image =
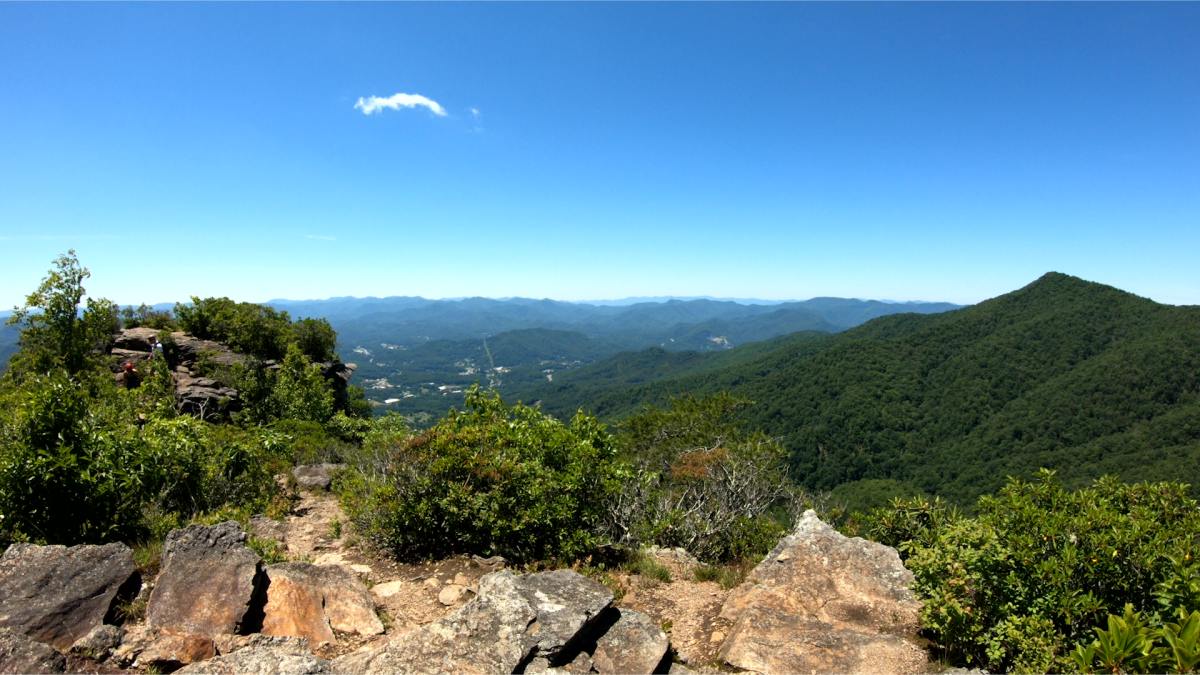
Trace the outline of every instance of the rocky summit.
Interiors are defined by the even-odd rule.
[[[14,545],[0,559],[0,672],[118,672],[122,669],[203,674],[262,673],[558,673],[610,675],[689,672],[672,646],[668,623],[614,601],[611,589],[568,568],[520,575],[504,568],[477,579],[454,577],[460,594],[440,618],[387,633],[378,613],[391,593],[372,593],[350,566],[295,562],[266,565],[247,545],[247,535],[235,521],[211,526],[193,525],[167,534],[161,571],[151,584],[146,622],[116,626],[114,604],[129,601],[141,586],[129,549],[119,544],[74,547]],[[755,673],[913,673],[928,670],[927,658],[914,639],[920,605],[908,588],[913,579],[892,548],[840,535],[810,511],[752,572],[746,582],[729,593],[720,609],[723,630],[717,665]],[[716,665],[692,661],[688,664],[706,673]]]

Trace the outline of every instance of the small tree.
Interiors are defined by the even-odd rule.
[[[27,296],[24,307],[16,307],[7,324],[19,326],[21,351],[13,358],[13,374],[20,378],[23,373],[46,373],[60,367],[72,375],[80,373],[98,360],[98,356],[120,325],[116,305],[108,300],[88,298],[82,314],[79,307],[87,292],[82,283],[91,273],[80,264],[73,249],[58,258],[36,291]]]

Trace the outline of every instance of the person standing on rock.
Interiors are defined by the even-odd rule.
[[[163,348],[161,343],[157,337],[150,337],[150,355],[149,359],[152,360],[156,358],[162,358],[163,352]]]

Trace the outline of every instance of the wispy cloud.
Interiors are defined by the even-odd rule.
[[[413,94],[398,93],[388,98],[373,96],[366,98],[360,98],[354,107],[361,110],[367,115],[380,112],[385,108],[390,108],[397,111],[402,107],[406,108],[425,107],[438,116],[446,116],[447,114],[444,108],[436,102],[424,96]]]
[[[483,131],[481,118],[481,114],[479,110],[473,107],[468,109],[474,120],[475,128],[474,126],[474,131],[479,132]]]
[[[338,240],[334,237],[314,235],[309,235],[305,234],[307,235],[303,235],[304,238],[327,241],[334,241]]]

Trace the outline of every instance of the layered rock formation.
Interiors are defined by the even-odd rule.
[[[915,641],[921,604],[908,589],[914,577],[903,565],[895,549],[858,538],[849,539],[818,519],[814,511],[807,511],[794,530],[775,547],[724,604],[720,617],[735,622],[719,653],[723,661],[737,668],[764,673],[916,673],[925,669],[927,657]]]
[[[218,342],[198,339],[183,332],[171,332],[167,357],[175,383],[175,392],[180,411],[206,419],[219,419],[241,408],[241,399],[237,391],[218,379],[202,375],[200,366],[203,361],[218,367],[246,363],[247,357]],[[119,380],[123,381],[123,364],[130,363],[136,367],[152,357],[153,339],[157,339],[160,331],[150,328],[132,328],[122,330],[114,336],[109,354],[117,357],[113,371]],[[344,400],[349,382],[356,368],[355,364],[346,364],[336,360],[318,363],[323,377],[329,381],[338,400]],[[272,360],[256,362],[262,368],[275,369],[279,366]]]

